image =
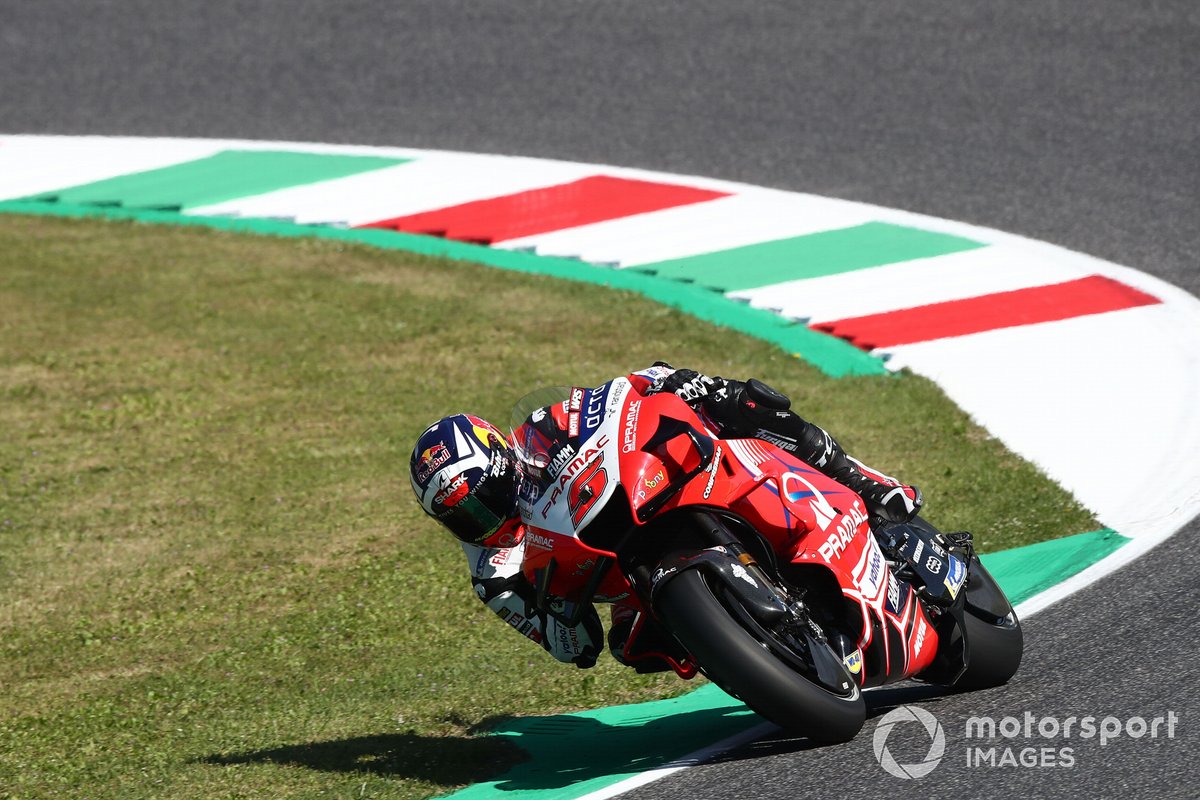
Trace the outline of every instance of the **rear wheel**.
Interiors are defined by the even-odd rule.
[[[1023,633],[1015,612],[999,586],[977,557],[973,557],[970,570],[970,581],[966,588],[964,622],[968,654],[968,664],[965,673],[953,684],[955,688],[970,689],[988,688],[1005,684],[1016,672],[1023,656]]]
[[[1004,592],[976,555],[972,554],[969,569],[969,579],[965,586],[965,599],[963,621],[965,632],[955,632],[953,636],[965,635],[969,651],[966,671],[951,686],[961,689],[983,689],[1005,684],[1016,672],[1023,656],[1023,636],[1018,618]],[[909,523],[934,536],[941,536],[939,530],[919,515]],[[944,645],[957,644],[957,639]]]
[[[865,722],[865,704],[857,683],[847,675],[841,694],[815,683],[785,662],[798,660],[802,654],[783,652],[784,644],[739,606],[736,598],[722,590],[720,586],[712,587],[700,569],[688,569],[671,579],[657,594],[656,609],[663,622],[694,657],[709,678],[764,717],[793,732],[821,741],[840,742],[853,738]]]

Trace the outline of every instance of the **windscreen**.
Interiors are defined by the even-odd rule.
[[[560,415],[565,412],[571,391],[569,387],[556,386],[538,389],[521,398],[514,406],[510,416],[511,439],[518,459],[525,465],[541,470],[550,463],[557,445],[561,444],[563,437],[555,436],[555,426],[547,421],[553,419],[553,406],[561,406]]]

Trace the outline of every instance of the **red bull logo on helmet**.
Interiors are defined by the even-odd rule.
[[[449,450],[444,444],[438,443],[424,451],[418,459],[416,472],[418,481],[424,483],[432,476],[437,469],[449,461],[451,457]]]

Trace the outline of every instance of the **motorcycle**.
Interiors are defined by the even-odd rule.
[[[535,588],[537,610],[573,627],[595,602],[623,605],[636,615],[622,660],[665,659],[682,679],[701,673],[765,718],[794,733],[822,741],[849,741],[866,721],[863,689],[912,678],[964,690],[1003,685],[1018,669],[1023,648],[1022,629],[1009,601],[974,553],[969,533],[943,534],[923,519],[876,528],[892,557],[884,557],[864,503],[857,494],[767,441],[715,437],[692,408],[672,393],[643,395],[623,376],[597,387],[547,388],[524,397],[513,410],[513,443],[523,475],[518,506],[526,526],[524,575]]]

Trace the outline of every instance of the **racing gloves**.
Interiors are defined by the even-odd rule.
[[[895,523],[907,522],[917,515],[923,504],[923,497],[919,488],[901,483],[896,479],[878,472],[847,455],[842,450],[841,454],[849,466],[841,467],[842,476],[828,474],[855,491],[863,498],[869,513],[885,521]],[[842,449],[834,442],[836,449]]]
[[[542,646],[558,660],[565,663],[572,663],[584,670],[595,665],[603,640],[603,629],[597,612],[594,606],[590,606],[579,623],[574,626],[568,626],[553,617],[541,615],[544,634]]]
[[[603,640],[603,629],[595,607],[589,607],[582,620],[576,626],[569,626],[533,607],[534,588],[518,573],[509,577],[473,581],[477,595],[496,614],[519,633],[535,642],[561,662],[572,663],[581,668],[589,668],[595,665]]]
[[[647,390],[648,394],[667,392],[675,394],[689,404],[693,404],[707,397],[719,388],[719,382],[723,382],[721,378],[714,379],[708,376],[689,369],[675,369],[672,373],[655,381]],[[665,362],[656,362],[654,366],[660,366],[670,368]]]

